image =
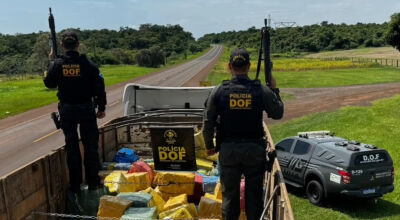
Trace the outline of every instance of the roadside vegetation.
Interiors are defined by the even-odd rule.
[[[345,107],[337,111],[329,113],[319,113],[310,115],[281,124],[269,126],[270,131],[273,138],[276,143],[285,137],[296,135],[299,131],[325,130],[329,130],[339,136],[352,140],[357,140],[366,143],[370,143],[387,150],[393,159],[395,170],[400,170],[400,152],[398,149],[398,143],[400,143],[400,110],[398,107],[400,104],[400,96],[396,96],[391,98],[375,101],[372,106],[366,107]],[[305,196],[304,192],[300,190],[289,189],[292,207],[295,215],[295,219],[310,219],[323,217],[324,220],[349,219],[399,219],[400,213],[400,180],[397,175],[395,178],[395,188],[394,192],[385,195],[382,199],[378,199],[376,204],[372,201],[346,198],[328,203],[326,207],[318,207],[311,204]]]
[[[41,75],[26,75],[23,79],[19,76],[11,77],[0,77],[0,119],[1,119],[39,107],[53,103],[57,101],[56,92],[57,91],[48,89],[44,86]],[[186,60],[182,57],[174,63],[171,63],[165,67],[161,68],[156,68],[140,67],[136,65],[103,65],[100,69],[104,76],[106,86],[112,85],[127,81],[137,77],[161,70],[169,67],[198,57],[207,52],[208,50],[188,56]]]
[[[276,59],[272,58],[273,64],[273,76],[275,77],[280,88],[305,88],[332,87],[370,84],[394,82],[400,82],[400,72],[397,68],[385,67],[372,63],[354,63],[349,60],[332,60],[295,58],[282,58]],[[222,82],[222,80],[229,80],[231,77],[228,67],[229,57],[231,49],[226,49],[220,60],[214,68],[211,74],[208,76],[208,80],[211,81],[212,85],[216,85]],[[250,73],[250,78],[255,78],[257,63],[257,57],[256,53],[253,49],[249,49],[252,63]],[[264,75],[262,70],[259,77],[262,82],[264,82]]]
[[[72,30],[78,33],[81,53],[85,53],[90,59],[98,65],[136,65],[148,67],[158,67],[179,60],[182,56],[186,57],[192,54],[200,52],[209,47],[209,44],[197,42],[190,32],[185,31],[180,25],[161,25],[143,24],[137,29],[126,27],[121,27],[119,31],[105,29],[99,30],[91,30],[69,29],[60,31],[57,35],[59,45],[61,41],[61,35],[66,31]],[[45,32],[28,34],[4,35],[0,33],[0,75],[5,75],[11,78],[13,75],[36,74],[41,74],[47,69],[48,61],[48,54],[50,50],[49,39],[49,33]],[[58,47],[59,54],[63,53],[61,46]]]

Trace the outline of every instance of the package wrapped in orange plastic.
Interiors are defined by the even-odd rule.
[[[133,202],[129,200],[123,199],[115,196],[111,196],[105,195],[107,196],[103,196],[100,198],[100,202],[99,209],[97,215],[98,217],[102,217],[119,218],[123,215],[126,209],[131,206]]]

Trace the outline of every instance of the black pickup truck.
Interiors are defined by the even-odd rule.
[[[385,194],[394,191],[394,171],[393,162],[388,152],[373,145],[360,143],[356,141],[350,141],[330,134],[329,131],[319,131],[317,132],[302,132],[295,136],[286,138],[276,144],[277,155],[283,174],[286,183],[295,187],[305,187],[307,196],[311,203],[320,206],[329,195],[339,194],[365,198],[374,198],[381,197]]]

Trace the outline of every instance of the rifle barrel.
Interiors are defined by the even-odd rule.
[[[56,38],[55,23],[54,16],[53,16],[51,8],[49,8],[50,16],[49,14],[48,22],[49,20],[49,25],[51,36],[52,45],[54,56],[56,59],[57,57],[57,43]]]

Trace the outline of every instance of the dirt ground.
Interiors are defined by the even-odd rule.
[[[272,124],[284,122],[292,119],[313,113],[333,111],[345,106],[366,106],[371,104],[375,100],[390,97],[396,94],[400,94],[400,83],[385,83],[381,84],[352,86],[341,87],[296,89],[296,88],[281,89],[281,92],[293,94],[295,98],[286,102],[285,103],[285,111],[283,119],[278,121],[269,119],[267,120],[267,124]]]

